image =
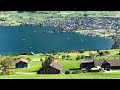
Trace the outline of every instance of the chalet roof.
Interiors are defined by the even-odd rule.
[[[56,58],[55,57],[53,61],[56,63],[58,63],[60,61]]]
[[[52,61],[49,66],[54,68],[58,70],[62,70],[63,68],[61,65],[53,61]]]
[[[106,60],[96,60],[94,61],[95,67],[103,65],[101,64]]]
[[[95,67],[103,65],[101,64],[105,62],[103,61],[108,61],[106,62],[110,63],[110,66],[120,66],[120,60],[95,60],[94,63],[95,63]]]
[[[94,62],[94,60],[82,60],[81,63],[89,63]]]
[[[101,66],[104,61],[105,60],[96,60],[94,61],[95,67],[100,66]]]
[[[117,60],[107,60],[110,62],[110,66],[120,66],[120,60],[119,59]]]
[[[28,63],[28,60],[27,60],[23,58],[19,58],[15,60],[14,63],[17,63],[21,61],[27,63]]]

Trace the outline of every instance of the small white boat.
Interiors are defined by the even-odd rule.
[[[81,39],[81,42],[83,42],[83,39]]]
[[[22,40],[26,40],[24,37]]]

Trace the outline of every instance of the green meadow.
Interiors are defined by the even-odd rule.
[[[45,54],[45,55],[41,53],[37,53],[39,54],[29,55],[25,55],[13,56],[14,58],[21,57],[27,58],[31,58],[31,60],[28,65],[29,65],[29,68],[23,68],[11,69],[15,71],[15,74],[13,75],[2,75],[1,74],[0,79],[120,79],[120,70],[114,70],[111,72],[81,72],[78,74],[37,74],[37,70],[42,67],[42,62],[40,61],[41,57],[44,61],[45,59],[45,58],[49,56],[49,54]],[[77,60],[76,59],[77,55],[87,55],[91,52],[92,53],[97,54],[97,51],[85,51],[85,53],[73,52],[67,53],[69,52],[60,52],[55,55],[53,55],[57,58],[59,58],[59,62],[58,63],[62,65],[64,67],[63,71],[73,69],[78,69],[80,66],[80,60],[81,60],[83,59]],[[120,54],[119,56],[118,54],[120,50],[120,49],[111,49],[113,50],[108,50],[106,51],[110,51],[110,55],[100,56],[94,58],[94,60],[100,60],[105,59],[109,60],[118,59],[120,58]],[[68,55],[71,57],[64,59],[62,59],[62,55]],[[99,51],[103,51],[105,50],[101,50]],[[4,55],[3,59],[5,57]]]

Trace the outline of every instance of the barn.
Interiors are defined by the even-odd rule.
[[[28,60],[27,60],[23,58],[19,58],[14,61],[16,69],[17,68],[27,68],[28,66]]]

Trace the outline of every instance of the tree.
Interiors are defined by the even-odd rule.
[[[97,53],[100,53],[100,50],[97,50]]]
[[[68,60],[71,56],[69,55],[68,55],[66,56]]]
[[[6,57],[5,59],[1,60],[0,65],[1,63],[0,69],[2,70],[1,74],[4,75],[9,75],[15,73],[9,69],[13,66],[13,58],[11,57]]]
[[[119,54],[120,56],[120,52],[119,50]]]
[[[78,54],[76,60],[80,60],[80,56]]]
[[[30,62],[32,59],[28,57],[26,59]]]
[[[41,57],[40,62],[43,62],[43,59]]]
[[[57,50],[52,50],[53,55],[55,55],[59,52]]]
[[[64,55],[62,55],[62,59],[65,59],[67,57]]]
[[[82,55],[81,58],[82,60],[84,57],[84,55]]]

